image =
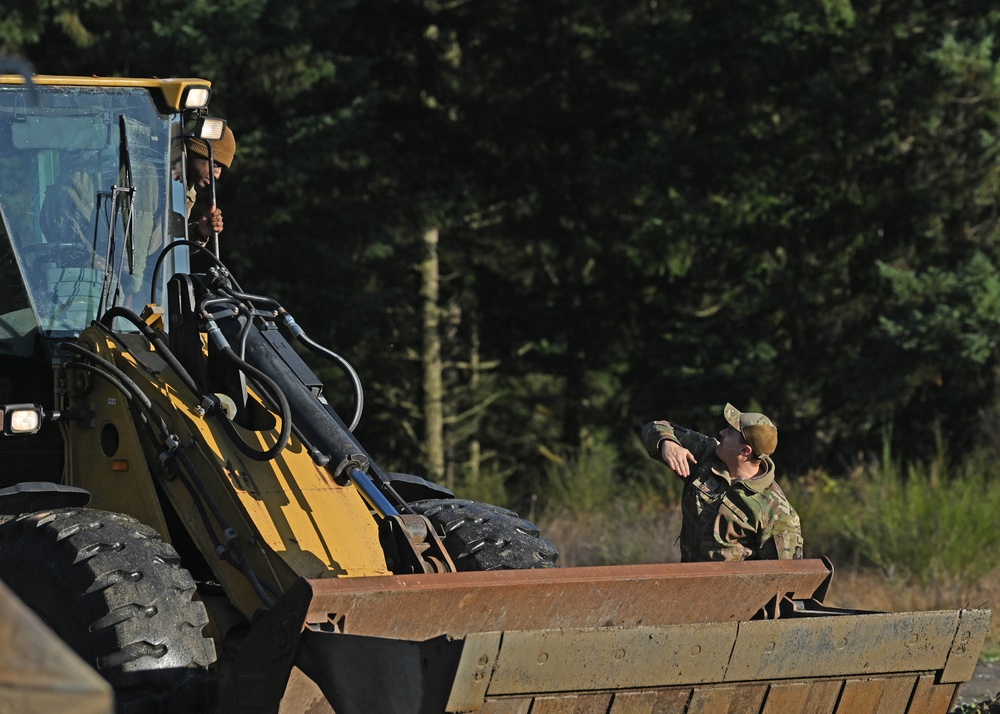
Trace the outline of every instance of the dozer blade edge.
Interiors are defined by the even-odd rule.
[[[822,604],[833,571],[826,560],[803,560],[592,567],[312,580],[301,580],[257,623],[224,687],[219,712],[334,712],[338,714],[433,714],[476,711],[488,714],[536,714],[548,712],[613,713],[687,711],[786,713],[815,712],[947,712],[961,683],[971,678],[990,623],[990,610],[882,613],[830,608]]]

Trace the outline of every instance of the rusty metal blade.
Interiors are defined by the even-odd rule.
[[[282,697],[280,711],[335,711],[339,714],[430,714],[477,711],[487,714],[570,711],[631,712],[685,706],[685,710],[785,714],[833,712],[842,700],[874,702],[872,711],[935,712],[971,671],[989,625],[990,611],[911,613],[868,613],[821,607],[833,568],[825,560],[674,564],[411,575],[299,581],[251,633],[230,692],[248,693],[248,672],[270,681],[271,701],[295,664]],[[781,599],[795,600],[800,607],[774,608]]]
[[[443,634],[459,638],[470,632],[597,627],[655,626],[748,620],[776,597],[810,598],[830,576],[830,568],[821,560],[735,562],[731,563],[692,563],[388,576],[353,579],[308,580],[313,594],[305,624],[315,630],[423,641]]]

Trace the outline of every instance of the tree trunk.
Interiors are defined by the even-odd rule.
[[[430,228],[424,234],[425,257],[420,267],[422,279],[423,318],[423,389],[425,432],[424,452],[430,480],[440,482],[445,472],[443,401],[443,370],[441,350],[439,295],[438,228]]]
[[[474,482],[478,483],[480,474],[481,458],[481,446],[478,436],[480,431],[479,426],[481,419],[481,412],[476,410],[473,417],[475,425],[470,442],[469,453],[468,478]],[[479,348],[478,321],[474,320],[472,326],[472,349],[470,359],[470,384],[473,401],[478,398],[481,378],[481,368]]]

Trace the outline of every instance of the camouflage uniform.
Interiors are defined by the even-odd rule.
[[[90,246],[94,240],[94,224],[97,211],[98,186],[92,173],[82,170],[60,175],[60,180],[50,186],[46,194],[40,218],[42,230],[49,242],[69,243],[75,237],[81,245]]]
[[[41,227],[48,243],[78,243],[92,249],[98,247],[101,237],[95,233],[101,177],[96,172],[83,167],[73,170],[64,170],[47,190],[40,218]],[[132,217],[133,233],[136,249],[133,256],[134,274],[122,275],[122,285],[127,293],[134,293],[140,289],[150,255],[158,251],[163,244],[163,225],[156,215],[158,204],[155,175],[150,166],[136,166],[133,178],[137,188]],[[110,201],[110,188],[115,181],[115,177],[104,177],[104,190]],[[97,255],[94,264],[102,270],[106,264],[105,256]]]
[[[649,456],[663,462],[660,445],[663,440],[674,441],[690,451],[697,461],[685,483],[681,502],[683,519],[680,540],[682,562],[705,561],[733,561],[759,559],[797,559],[802,557],[802,539],[799,517],[775,481],[775,466],[770,457],[763,457],[765,471],[754,478],[743,480],[731,480],[726,464],[716,455],[717,439],[662,421],[653,421],[643,428],[642,439]]]

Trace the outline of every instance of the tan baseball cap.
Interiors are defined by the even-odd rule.
[[[760,413],[742,413],[732,405],[727,403],[724,409],[724,417],[731,426],[742,434],[744,439],[751,447],[754,453],[758,458],[772,454],[775,450],[777,445],[777,428],[768,417]]]

